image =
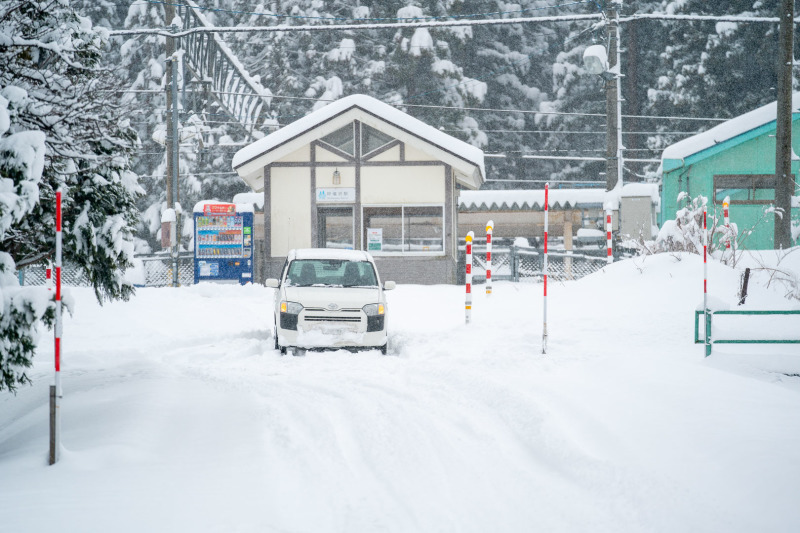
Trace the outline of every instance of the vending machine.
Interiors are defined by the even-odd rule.
[[[241,205],[237,210],[237,204],[201,202],[194,208],[194,283],[209,281],[245,284],[252,281],[253,273],[253,255],[254,245],[252,232],[254,215],[252,211],[248,212]]]

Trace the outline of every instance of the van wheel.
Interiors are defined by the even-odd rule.
[[[388,347],[388,342],[379,348],[382,355],[387,355]]]

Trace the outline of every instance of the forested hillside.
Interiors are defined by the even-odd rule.
[[[475,20],[599,13],[605,6],[605,1],[450,1],[297,0],[265,2],[250,0],[202,0],[197,4],[205,19],[218,26],[328,25],[330,31],[221,34],[251,76],[273,95],[267,114],[277,128],[336,98],[360,92],[399,106],[404,111],[489,152],[508,156],[486,160],[489,180],[603,180],[603,161],[522,159],[521,155],[603,157],[605,148],[605,82],[583,71],[581,54],[587,45],[607,42],[605,26],[591,21],[551,22],[436,28],[377,29],[342,31],[333,28],[336,24],[434,18]],[[626,182],[656,178],[657,164],[632,161],[658,158],[663,147],[694,132],[714,126],[715,122],[682,118],[730,118],[776,99],[777,23],[685,20],[626,19],[633,15],[653,13],[677,14],[777,16],[777,0],[706,2],[698,0],[654,1],[624,0],[621,15],[623,130]],[[154,244],[165,197],[165,148],[154,140],[165,127],[164,79],[165,39],[155,35],[115,37],[107,60],[123,66],[128,75],[126,99],[138,110],[132,120],[143,142],[134,166],[147,193],[139,203],[144,216],[139,236]],[[232,153],[252,138],[195,92],[199,85],[187,79],[187,96],[181,116],[181,198],[185,209],[201,198],[227,199],[246,188],[230,169]],[[167,27],[163,1],[81,0],[72,4],[96,24],[118,29]],[[523,181],[488,182],[486,187],[530,187]]]

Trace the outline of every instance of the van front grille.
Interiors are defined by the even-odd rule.
[[[361,323],[361,317],[357,316],[335,316],[313,315],[306,315],[302,318],[307,322],[334,322],[357,323]]]
[[[323,312],[332,313],[330,312],[339,313],[339,312],[346,313],[358,313],[362,310],[359,308],[345,308],[333,311],[322,307],[307,307],[304,309],[308,312]]]

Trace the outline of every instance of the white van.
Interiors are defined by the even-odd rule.
[[[387,304],[384,291],[394,289],[394,281],[387,281],[382,285],[372,256],[364,251],[327,249],[299,249],[290,251],[279,279],[266,279],[266,285],[275,289],[274,319],[275,347],[283,353],[309,349],[377,349],[386,355],[387,347]]]

